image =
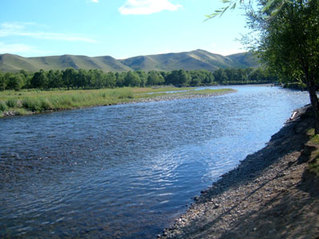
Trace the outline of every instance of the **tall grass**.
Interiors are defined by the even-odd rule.
[[[134,95],[132,89],[128,88],[121,88],[117,89],[91,90],[56,91],[33,91],[13,92],[15,91],[0,92],[0,112],[12,111],[16,111],[20,109],[23,109],[30,113],[38,113],[48,111],[53,111],[76,108],[100,105],[107,105],[127,102],[133,99]]]
[[[165,95],[174,96],[182,96],[189,93],[180,91],[190,90],[192,88],[174,88],[172,87],[159,89],[147,88],[133,88],[128,87],[124,88],[91,90],[52,90],[48,91],[28,90],[16,92],[17,91],[4,91],[0,92],[0,116],[2,116],[9,112],[9,115],[16,114],[28,114],[62,110],[93,106],[110,105],[135,101],[141,101],[145,99],[154,98]],[[204,92],[191,90],[192,94],[212,93],[212,89]],[[177,93],[166,94],[169,91],[173,91]],[[147,94],[151,92],[153,94]]]
[[[7,104],[3,101],[0,101],[0,112],[3,112],[7,110],[8,108]]]

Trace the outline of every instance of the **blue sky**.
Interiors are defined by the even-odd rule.
[[[0,54],[5,53],[17,54],[25,57],[70,54],[77,55],[100,56],[109,55],[119,59],[140,55],[145,55],[172,52],[180,52],[201,49],[224,55],[246,51],[239,40],[242,34],[247,34],[245,17],[240,9],[233,11],[209,21],[204,21],[206,15],[221,7],[221,0],[1,0],[0,31]]]

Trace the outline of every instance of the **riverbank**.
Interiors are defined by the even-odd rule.
[[[175,224],[170,228],[165,230],[158,238],[225,238],[229,239],[242,238],[318,238],[319,232],[319,140],[318,136],[313,136],[311,107],[298,109],[293,119],[290,119],[282,129],[272,137],[266,147],[255,153],[246,157],[237,168],[224,175],[208,189],[202,192],[200,196],[195,198],[195,202],[190,207],[186,213],[176,220]]]
[[[124,88],[109,89],[93,90],[63,90],[41,91],[6,91],[0,92],[0,117],[4,117],[22,115],[26,115],[73,109],[88,107],[120,104],[140,102],[158,101],[180,99],[191,98],[208,97],[235,92],[231,89],[213,89],[183,88],[170,87],[154,88],[133,88],[128,87]]]

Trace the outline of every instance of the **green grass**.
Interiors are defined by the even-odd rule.
[[[308,130],[307,133],[307,134],[310,138],[309,143],[311,143],[319,146],[319,135],[317,134],[315,134],[315,132],[314,128],[312,128]]]
[[[318,177],[319,177],[319,135],[317,134],[315,134],[315,132],[314,128],[312,128],[307,131],[307,133],[310,138],[307,144],[312,145],[310,146],[318,148],[312,153],[312,156],[308,166],[308,168],[310,172]]]
[[[138,99],[138,98],[143,99],[152,99],[169,97],[172,98],[176,97],[177,98],[183,98],[204,96],[208,96],[226,93],[230,93],[236,91],[232,89],[211,89],[195,90],[198,88],[194,87],[185,87],[181,88],[169,87],[164,87],[164,88],[148,90],[146,90],[150,88],[140,88],[143,89],[147,89],[143,91],[139,91],[138,94],[135,94],[135,98]],[[172,91],[175,92],[176,93],[171,93]],[[151,93],[153,94],[148,94]]]
[[[128,88],[105,89],[93,90],[56,90],[44,91],[36,90],[12,91],[4,91],[0,92],[0,116],[11,115],[21,115],[45,112],[80,108],[85,107],[109,105],[141,101],[154,98],[167,96],[179,98],[200,95],[210,95],[222,92],[230,92],[232,89],[214,90],[192,90],[196,88],[177,88],[173,87],[151,88]],[[175,91],[175,93],[167,93],[171,91]]]
[[[313,136],[312,137],[310,141],[312,142],[310,143],[318,144],[319,146],[319,135],[318,134]]]
[[[310,162],[308,167],[310,172],[317,176],[318,178],[319,176],[319,154],[317,157]]]
[[[235,92],[235,90],[227,88],[223,89],[206,89],[194,91],[190,92],[190,94],[201,95],[207,95],[216,94],[228,92]]]

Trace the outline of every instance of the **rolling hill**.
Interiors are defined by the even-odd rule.
[[[110,71],[117,72],[136,70],[141,70],[148,71],[152,70],[165,71],[169,71],[179,69],[191,70],[204,69],[209,71],[213,71],[219,68],[228,68],[232,67],[241,68],[254,67],[258,65],[257,59],[248,53],[242,53],[226,56],[215,54],[202,50],[195,50],[195,51],[176,53],[172,53],[152,55],[132,57],[126,59],[118,60],[110,56],[92,57],[77,55],[48,56],[44,57],[23,57],[11,54],[4,54],[0,55],[0,71],[7,72],[15,72],[21,70],[33,72],[42,69],[44,70],[73,68],[78,69],[100,69],[106,72]]]
[[[0,56],[0,70],[4,72],[12,72],[22,70],[33,72],[41,69],[46,70],[55,69],[67,69],[65,68],[84,69],[88,70],[91,69],[100,69],[104,71],[112,71],[116,72],[127,71],[132,70],[127,66],[123,65],[122,63],[115,59],[109,56],[97,57],[78,56],[72,55],[53,56],[41,57],[34,57],[26,58],[16,55],[4,54]]]

